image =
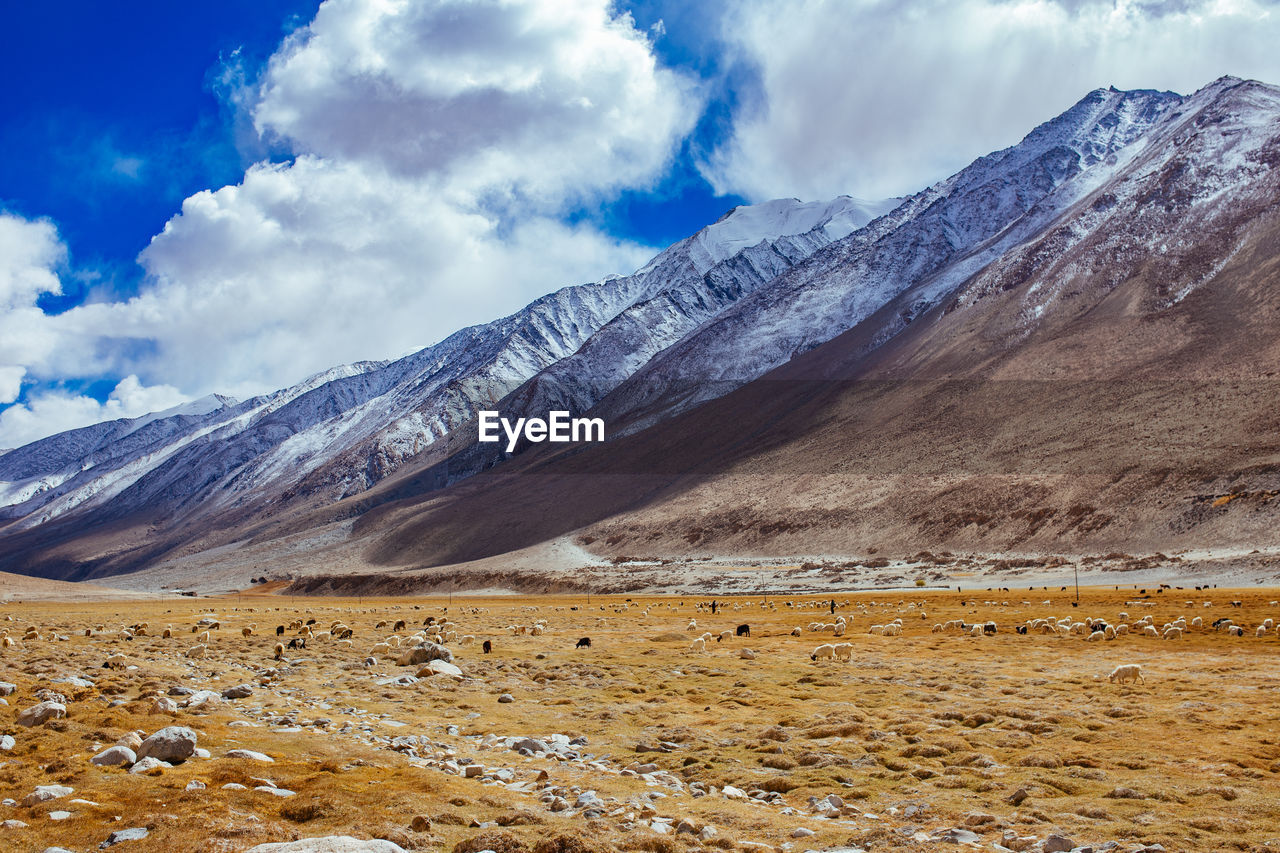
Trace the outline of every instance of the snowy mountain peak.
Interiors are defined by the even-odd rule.
[[[712,267],[763,241],[774,242],[785,236],[802,235],[820,227],[828,241],[839,239],[895,207],[900,200],[866,201],[847,196],[841,196],[829,201],[802,202],[797,199],[776,199],[758,204],[740,206],[732,209],[713,224],[702,229],[688,241],[689,256],[700,272],[704,273]]]

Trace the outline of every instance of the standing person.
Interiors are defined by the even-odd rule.
[[[831,599],[830,604],[830,611],[833,616],[835,612],[835,601]]]
[[[716,614],[717,608],[717,603],[714,599],[711,604],[711,611],[713,615]]]

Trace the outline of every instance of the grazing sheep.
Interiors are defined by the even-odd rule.
[[[585,648],[589,648],[591,645],[591,641],[589,637],[581,637],[577,642],[575,646],[576,649]]]
[[[490,654],[492,650],[492,644],[490,640],[485,640],[482,644],[482,649],[484,654]]]
[[[791,632],[791,636],[802,636],[802,629],[798,626],[793,628]]]
[[[210,632],[206,630],[200,634],[197,638],[198,644],[208,644],[210,641]]]
[[[1177,639],[1181,638],[1183,632],[1181,628],[1172,625],[1163,632],[1163,639],[1168,640]]]
[[[306,637],[296,637],[291,639],[288,645],[289,649],[306,649]]]
[[[1143,636],[1159,637],[1160,635],[1158,631],[1153,625],[1147,625],[1143,627]]]
[[[193,658],[204,658],[208,647],[203,644],[198,644],[187,650],[186,657]]]
[[[1137,664],[1126,664],[1116,666],[1109,676],[1109,682],[1116,683],[1116,682],[1123,683],[1127,681],[1140,681],[1145,684],[1141,665]]]
[[[835,658],[842,661],[850,661],[853,653],[853,645],[849,643],[842,643],[840,644],[835,644],[833,648]]]
[[[125,669],[127,666],[127,659],[125,655],[121,654],[116,654],[109,656],[102,665],[103,668],[118,669]]]
[[[826,660],[835,658],[835,646],[832,644],[822,644],[815,648],[811,655],[811,660],[816,661],[820,659]]]
[[[254,632],[254,627],[243,627],[241,630],[242,636],[246,638],[253,636]]]
[[[1231,636],[1241,637],[1245,633],[1242,627],[1233,625],[1227,628],[1227,633]]]
[[[735,630],[736,636],[745,636],[749,637],[751,636],[749,624],[744,623],[737,626]]]
[[[690,643],[690,651],[702,653],[706,653],[706,641],[704,637],[699,637]]]
[[[394,624],[393,629],[393,633],[401,631],[406,629],[406,620],[397,620]]]
[[[285,648],[284,644],[277,642],[274,647],[273,656],[275,660],[281,660],[283,657],[285,652]]]
[[[1100,641],[1106,639],[1105,633],[1102,631],[1095,631],[1087,636],[1086,641]]]
[[[733,632],[726,629],[716,636],[715,638],[717,642],[721,642],[726,639],[729,639],[733,637]]]
[[[285,632],[285,626],[281,625],[278,625],[275,632],[277,637],[282,636]]]

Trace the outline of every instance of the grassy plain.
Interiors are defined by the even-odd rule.
[[[145,825],[150,835],[129,850],[238,851],[263,842],[335,834],[387,838],[410,850],[756,850],[774,848],[958,849],[937,839],[942,831],[960,827],[977,834],[983,850],[1012,832],[1024,840],[1061,832],[1079,844],[1117,841],[1122,851],[1157,842],[1169,851],[1270,850],[1280,844],[1280,638],[1254,636],[1253,626],[1280,615],[1277,590],[1084,590],[1077,609],[1066,591],[1023,588],[972,593],[915,590],[800,597],[727,597],[714,617],[692,596],[330,599],[251,594],[211,599],[167,598],[125,602],[8,602],[0,607],[0,624],[18,644],[0,651],[0,679],[18,686],[0,713],[0,732],[14,736],[14,749],[0,753],[0,796],[20,801],[38,785],[63,784],[75,793],[35,806],[0,806],[0,818],[27,824],[0,829],[0,849],[37,852],[54,843],[75,850],[95,849],[112,830]],[[387,680],[418,671],[383,654],[373,667],[362,664],[373,644],[393,634],[381,621],[407,620],[409,632],[445,610],[472,645],[450,644],[465,678],[434,676],[404,686]],[[1243,638],[1203,629],[1169,641],[1130,634],[1102,643],[1071,636],[1016,635],[1012,626],[1036,617],[1091,616],[1116,624],[1122,611],[1156,620],[1229,617],[1247,628]],[[190,725],[212,756],[139,775],[89,764],[90,757],[132,731],[148,734],[166,725]],[[151,714],[154,698],[176,685],[218,691],[247,681],[255,692],[202,713]],[[322,638],[275,661],[276,627],[297,618],[344,622],[354,630],[350,647]],[[586,740],[583,758],[527,757],[482,736],[549,738],[553,733]],[[66,696],[67,718],[29,729],[14,724],[43,688]],[[994,637],[932,633],[933,625],[952,619],[998,622]],[[203,660],[183,657],[197,639],[190,629],[206,613],[220,619]],[[832,619],[827,602],[834,596],[852,627],[839,641],[805,627]],[[809,660],[818,643],[845,641],[855,648],[850,663]],[[691,638],[742,624],[752,632],[690,652]],[[1111,684],[1105,676],[1120,663],[1141,663],[1146,684]],[[846,806],[833,818],[815,816],[809,798],[837,794]],[[477,779],[439,768],[462,759],[485,766]],[[902,618],[901,637],[870,635],[868,627]],[[274,763],[222,757],[236,747],[267,753]],[[508,628],[546,619],[546,634],[514,636]],[[589,816],[574,804],[589,789],[603,801]],[[148,635],[124,640],[120,628],[149,622]],[[426,739],[406,752],[390,741],[411,734]],[[131,669],[102,668],[112,654],[124,654]],[[282,798],[255,789],[265,784],[295,792]],[[88,678],[92,687],[56,682],[67,675]],[[650,828],[654,818],[672,818],[665,835]],[[758,796],[728,800],[725,785]],[[627,769],[657,764],[646,776]],[[41,638],[20,640],[30,625]],[[695,832],[675,832],[683,818]]]

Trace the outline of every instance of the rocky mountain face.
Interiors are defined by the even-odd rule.
[[[396,363],[353,366],[257,401],[216,400],[188,412],[77,430],[0,456],[6,526],[0,532],[0,568],[72,576],[130,569],[180,551],[291,533],[338,518],[358,517],[353,533],[369,566],[436,565],[474,559],[566,535],[602,553],[862,553],[875,541],[994,548],[1122,547],[1133,542],[1229,540],[1274,521],[1268,499],[1258,498],[1253,517],[1204,515],[1184,494],[1270,493],[1280,451],[1266,390],[1280,363],[1276,278],[1280,263],[1280,90],[1226,77],[1189,96],[1098,89],[1018,143],[905,200],[877,207],[842,198],[821,205],[782,200],[739,210],[662,253],[634,275],[561,290],[500,321],[469,329]],[[603,446],[528,448],[509,458],[475,442],[474,414],[481,407],[528,415],[556,408],[605,417],[613,440]]]

